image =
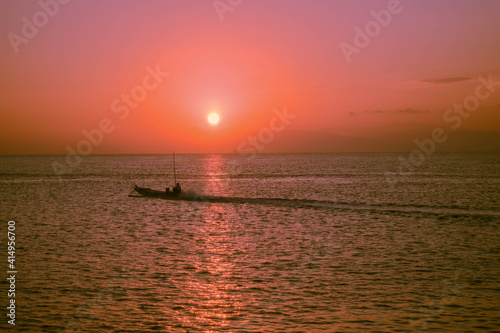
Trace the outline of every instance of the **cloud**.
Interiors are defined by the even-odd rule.
[[[405,108],[407,109],[402,109],[394,111],[394,113],[401,113],[418,114],[428,113],[431,111],[427,110],[421,110],[409,108]]]
[[[387,111],[379,110],[369,110],[367,111],[362,112],[365,114],[378,114],[387,113]]]
[[[449,77],[445,78],[433,79],[420,80],[420,82],[430,84],[438,85],[454,83],[466,81],[473,79],[472,77]]]
[[[444,77],[446,78],[428,79],[421,79],[413,80],[405,82],[405,84],[409,85],[418,86],[433,86],[451,84],[461,82],[469,81],[474,79],[474,77]]]
[[[364,115],[385,114],[422,114],[431,112],[428,110],[422,110],[410,108],[403,108],[405,109],[387,110],[368,110],[361,112],[349,112],[349,116]]]

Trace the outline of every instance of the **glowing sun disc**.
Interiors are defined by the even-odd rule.
[[[210,113],[207,118],[209,123],[213,125],[215,125],[219,123],[220,119],[219,115],[216,113]]]

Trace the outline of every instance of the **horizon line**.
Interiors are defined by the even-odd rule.
[[[409,153],[412,151],[350,151],[344,152],[332,151],[330,152],[269,152],[247,153],[240,153],[228,152],[224,153],[218,152],[196,152],[182,153],[176,152],[175,155],[235,155],[242,156],[265,155],[278,155],[276,154],[287,155],[312,154],[400,154]],[[119,156],[142,155],[172,155],[172,153],[101,153],[97,154],[93,154],[81,155],[84,156]],[[498,150],[487,150],[483,151],[463,150],[437,151],[433,154],[443,154],[466,153],[471,154],[476,153],[480,154],[485,153],[500,153],[500,149]],[[0,154],[0,157],[29,156],[54,156],[79,155],[81,154],[53,153],[36,153],[32,154]]]

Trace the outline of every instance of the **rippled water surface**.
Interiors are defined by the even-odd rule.
[[[264,155],[253,158],[235,155],[179,155],[176,160],[179,180],[184,188],[198,193],[239,199],[227,202],[189,202],[127,197],[134,184],[160,189],[172,184],[172,157],[167,155],[137,156],[91,156],[61,178],[54,174],[51,165],[54,161],[64,163],[64,156],[0,157],[0,217],[3,221],[2,248],[6,249],[7,220],[16,220],[17,306],[16,331],[39,332],[479,332],[500,332],[500,156],[496,154],[434,154],[414,173],[398,174],[398,154],[301,154],[295,155]],[[5,310],[8,285],[3,281],[1,299]],[[4,313],[0,329],[8,329]]]

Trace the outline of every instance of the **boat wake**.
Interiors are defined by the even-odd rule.
[[[390,204],[381,205],[373,204],[345,203],[338,203],[331,201],[296,199],[274,198],[256,198],[234,197],[228,197],[207,195],[203,195],[189,190],[177,199],[201,202],[218,203],[256,204],[270,205],[297,208],[311,208],[341,210],[360,210],[380,212],[419,213],[424,213],[436,215],[469,216],[481,216],[500,217],[500,212],[491,210],[472,210],[460,208],[435,207],[427,206],[413,206]]]

